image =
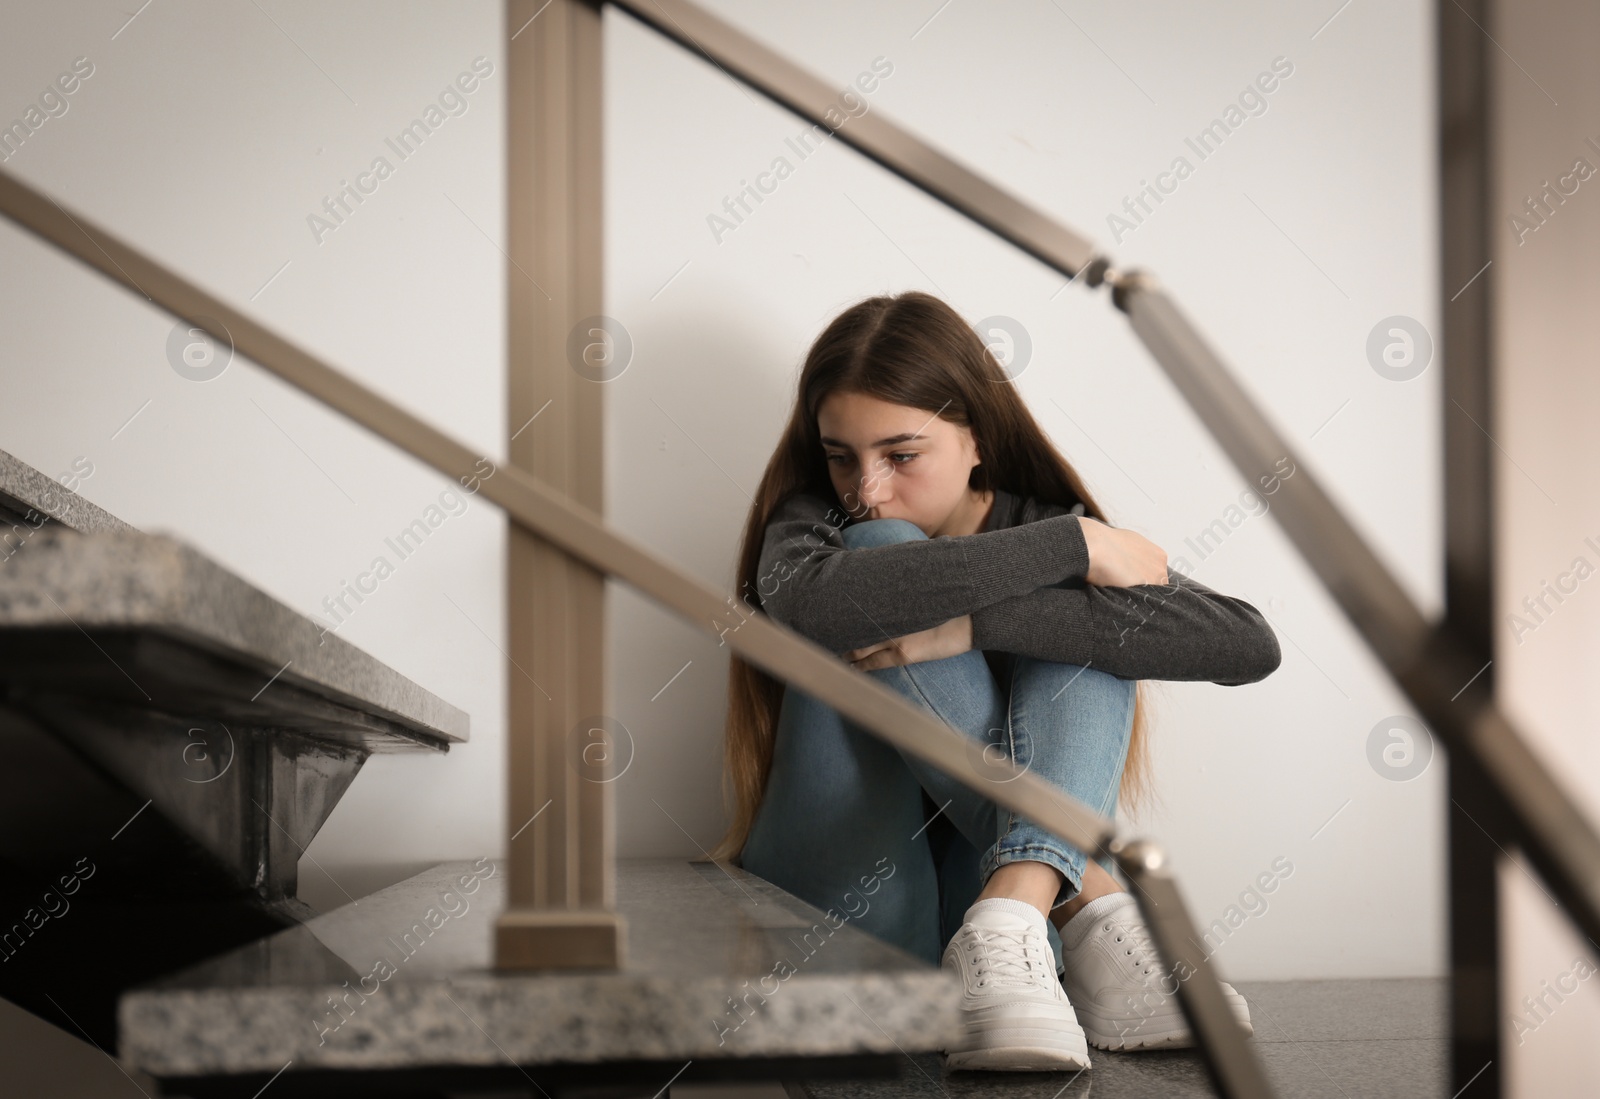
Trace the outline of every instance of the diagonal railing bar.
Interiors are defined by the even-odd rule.
[[[1430,633],[1430,624],[1384,564],[1336,506],[1317,476],[1299,461],[1292,448],[1152,276],[1142,272],[1109,271],[1113,302],[1128,315],[1133,329],[1229,458],[1252,486],[1273,474],[1285,457],[1293,461],[1293,477],[1283,479],[1275,491],[1273,511],[1315,573],[1393,674],[1412,664]]]
[[[1096,260],[1096,249],[1087,238],[928,145],[927,141],[872,110],[850,118],[837,128],[826,121],[830,108],[838,117],[840,91],[707,11],[683,0],[606,0],[677,43],[744,81],[747,85],[810,122],[820,125],[857,151],[918,186],[995,235],[1072,277]]]
[[[1140,840],[1126,841],[1119,839],[1108,844],[1108,850],[1129,879],[1156,948],[1166,966],[1163,979],[1176,984],[1181,1007],[1197,1041],[1213,1083],[1222,1096],[1271,1096],[1261,1063],[1228,1006],[1214,972],[1205,968],[1207,956],[1203,941],[1195,936],[1194,924],[1161,848]]]
[[[1570,910],[1567,914],[1594,944],[1600,940],[1600,835],[1579,805],[1496,704],[1477,676],[1483,671],[1443,625],[1431,625],[1312,475],[1296,461],[1294,477],[1280,482],[1272,511],[1365,640],[1451,752],[1471,757],[1496,791],[1515,834],[1496,838],[1519,843]],[[1295,455],[1200,334],[1150,276],[1135,271],[1123,277],[1112,271],[1113,301],[1129,315],[1133,328],[1234,463],[1247,476],[1267,473],[1280,458]]]

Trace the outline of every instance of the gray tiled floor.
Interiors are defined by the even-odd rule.
[[[1249,1001],[1255,1031],[1252,1041],[1277,1095],[1286,1099],[1447,1096],[1449,1054],[1444,979],[1379,979],[1276,982],[1233,982]],[[894,1081],[822,1082],[802,1086],[811,1099],[899,1099],[903,1097],[1005,1095],[1026,1099],[1064,1099],[1092,1094],[1097,1099],[1139,1096],[1186,1097],[1215,1095],[1195,1050],[1114,1053],[1091,1049],[1092,1069],[1083,1073],[942,1073],[937,1055],[919,1055],[902,1062],[903,1077]]]

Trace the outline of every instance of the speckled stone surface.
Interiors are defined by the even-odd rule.
[[[13,631],[31,628],[130,629],[153,631],[258,668],[263,686],[272,677],[406,727],[437,745],[468,740],[469,715],[245,581],[178,539],[126,529],[86,534],[56,526],[42,526],[0,566],[0,630]]]
[[[1401,979],[1231,982],[1249,1001],[1255,1032],[1251,1040],[1277,1096],[1337,1099],[1449,1096],[1448,988],[1444,979]],[[1180,1099],[1216,1096],[1197,1050],[1114,1052],[1091,1049],[1091,1069],[1078,1073],[943,1072],[936,1054],[899,1057],[900,1079],[879,1081],[799,1081],[788,1086],[795,1099],[950,1099],[998,1095],[1026,1099],[1069,1099],[1093,1095],[1097,1099],[1158,1096]]]
[[[735,867],[673,859],[619,859],[616,904],[628,922],[626,963],[619,971],[497,972],[490,968],[494,920],[503,904],[504,864],[488,861],[446,863],[327,915],[123,996],[119,1009],[119,1056],[154,1076],[275,1072],[292,1059],[295,1069],[484,1065],[933,1051],[958,1031],[960,987],[955,978],[851,926],[844,912],[824,913]]]
[[[131,526],[95,505],[51,478],[5,451],[0,449],[0,496],[7,497],[46,515],[69,528],[88,533],[134,530]]]

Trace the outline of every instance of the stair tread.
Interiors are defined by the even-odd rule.
[[[187,663],[190,681],[163,684],[178,694],[176,712],[222,720],[252,721],[358,742],[372,751],[435,749],[469,740],[469,715],[173,536],[143,533],[7,452],[0,452],[0,525],[11,535],[0,571],[0,638],[12,634],[12,648],[26,651],[34,630],[63,629],[95,635],[110,632],[158,637],[212,657]],[[213,678],[230,679],[236,670],[251,686],[245,697],[269,683],[295,688],[376,720],[348,722],[303,694],[281,691],[262,708],[227,703],[241,682],[228,682],[226,690],[205,690]],[[130,683],[109,680],[133,702],[152,693],[134,677]],[[104,671],[109,654],[84,647],[83,666]],[[163,667],[174,650],[157,644],[150,660]],[[195,714],[190,702],[197,699],[213,712]],[[5,667],[6,679],[16,684],[20,670]]]
[[[26,646],[32,633],[52,629],[86,633],[93,639],[108,633],[154,636],[238,667],[264,693],[268,683],[296,688],[383,721],[392,729],[375,728],[366,738],[374,749],[436,748],[469,739],[469,716],[364,651],[334,635],[175,537],[128,530],[90,534],[48,525],[34,532],[0,571],[0,635]],[[130,669],[117,670],[107,653],[81,643],[83,666],[107,673],[107,682],[132,703],[156,690]],[[296,707],[282,689],[264,704],[246,694],[218,719],[248,720],[253,711],[266,723],[283,724],[283,715],[269,716],[272,707]],[[209,676],[198,666],[189,684],[177,677],[166,684],[171,691],[203,691]],[[21,668],[8,666],[6,678],[25,675]],[[215,697],[204,700],[215,708],[223,703]]]
[[[934,1050],[958,1028],[959,984],[948,974],[850,924],[870,896],[825,913],[735,866],[663,858],[617,860],[616,899],[628,928],[624,965],[619,970],[497,971],[491,968],[495,920],[504,903],[505,863],[486,859],[445,863],[326,915],[124,994],[119,1005],[119,1054],[157,1077],[275,1072],[291,1059],[298,1070],[523,1064],[898,1053]]]
[[[34,522],[28,515],[30,508],[48,516],[54,522],[85,533],[131,530],[135,528],[7,452],[0,449],[0,515],[9,512],[14,514],[13,522],[23,521]]]

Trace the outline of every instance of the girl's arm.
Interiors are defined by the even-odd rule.
[[[1236,686],[1261,680],[1281,665],[1281,651],[1274,631],[1255,606],[1242,599],[1223,595],[1179,573],[1168,571],[1169,583],[1114,587],[1041,587],[1030,593],[998,601],[972,613],[972,648],[1011,652],[1063,663],[1091,666],[1126,679],[1196,680]]]
[[[1011,597],[1024,596],[1045,584],[1086,580],[1090,557],[1078,516],[1066,513],[1000,530],[851,549],[845,545],[839,524],[845,518],[834,503],[802,492],[780,503],[766,529],[754,590],[739,593],[744,600],[759,604],[768,615],[836,653],[927,629]]]

